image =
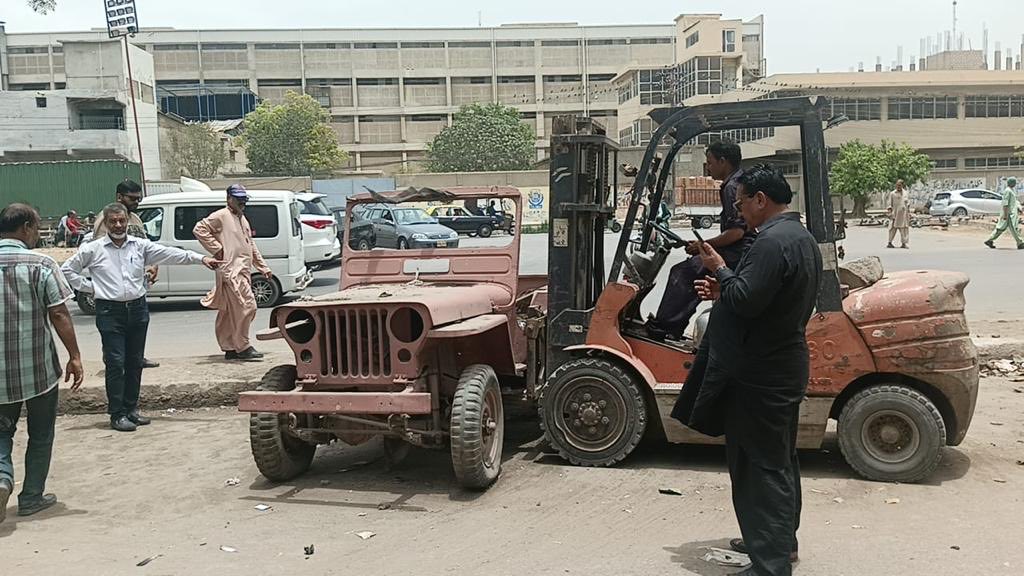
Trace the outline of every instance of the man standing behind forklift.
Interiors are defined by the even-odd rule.
[[[714,301],[706,337],[710,342],[707,368],[689,422],[700,432],[704,422],[723,420],[735,511],[743,539],[730,544],[749,554],[753,565],[739,574],[747,576],[790,576],[797,549],[796,535],[801,511],[800,475],[796,447],[800,408],[809,380],[809,360],[805,329],[816,303],[823,265],[817,242],[802,224],[798,213],[788,211],[794,193],[779,170],[764,165],[751,168],[738,177],[737,207],[751,230],[758,229],[758,236],[736,267],[732,269],[708,242],[698,244],[703,265],[714,274],[696,282],[696,291],[702,299]]]
[[[740,168],[742,157],[740,146],[725,140],[712,143],[706,151],[706,162],[710,176],[723,182],[720,189],[721,213],[719,235],[706,241],[724,258],[727,265],[734,268],[753,239],[753,232],[748,231],[743,219],[735,207],[737,180],[742,172]],[[656,315],[648,320],[646,327],[649,336],[661,340],[668,338],[680,340],[700,301],[694,289],[694,282],[708,273],[705,269],[698,251],[698,243],[692,241],[685,250],[692,257],[672,267],[662,300]]]

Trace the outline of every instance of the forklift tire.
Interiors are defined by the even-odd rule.
[[[853,396],[843,408],[838,421],[838,438],[841,450],[847,462],[862,476],[870,480],[888,482],[913,483],[926,478],[935,470],[941,460],[942,449],[946,444],[946,430],[943,418],[935,404],[920,392],[909,387],[897,385],[876,385],[865,389]]]
[[[562,457],[574,465],[603,467],[613,465],[627,457],[643,439],[647,423],[647,408],[639,382],[632,374],[615,363],[599,358],[588,357],[569,361],[555,370],[544,386],[538,403],[541,425],[546,438]]]
[[[311,464],[317,447],[293,436],[288,431],[288,413],[252,413],[250,417],[250,435],[251,449],[257,468],[269,480],[276,482],[287,481],[300,475],[307,471]],[[297,372],[294,365],[280,365],[266,372],[256,391],[267,391],[284,392],[294,390]]]
[[[622,225],[617,221],[612,221],[610,228],[613,233],[620,233],[622,229]]]
[[[452,401],[450,424],[450,445],[453,468],[458,482],[467,489],[482,490],[494,483],[500,473],[504,433],[504,418],[501,391],[496,374],[490,366],[478,364],[467,367],[462,373]]]

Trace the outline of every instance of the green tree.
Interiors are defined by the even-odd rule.
[[[241,140],[246,149],[249,169],[256,175],[308,175],[328,173],[342,165],[348,158],[347,153],[339,148],[336,135],[329,125],[330,116],[310,95],[287,92],[284,104],[276,105],[264,102],[245,117],[245,131]]]
[[[908,145],[885,141],[879,146],[863,143],[857,140],[853,140],[841,145],[837,159],[833,162],[829,178],[831,191],[851,198],[854,202],[853,217],[862,217],[866,215],[866,208],[871,195],[875,193],[890,190],[895,184],[896,180],[902,179],[908,188],[924,180],[932,168],[929,156],[919,153]]]
[[[427,147],[428,170],[432,172],[468,172],[524,170],[531,166],[535,157],[535,138],[531,128],[520,121],[518,109],[494,103],[488,104],[473,104],[464,106],[455,114],[452,125],[441,131]]]
[[[222,143],[219,134],[203,123],[185,124],[183,129],[171,131],[169,139],[170,157],[170,163],[177,175],[184,175],[196,179],[214,178],[223,164],[227,162],[229,154]]]
[[[56,0],[28,0],[28,4],[32,10],[41,14],[48,14],[56,9]]]

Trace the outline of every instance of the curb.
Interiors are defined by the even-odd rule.
[[[995,360],[1012,358],[1016,356],[1024,356],[1024,340],[1015,338],[985,338],[975,337],[973,340],[978,351],[979,359],[983,362],[989,360]]]
[[[260,382],[260,377],[250,380],[237,380],[214,382],[185,382],[173,384],[142,385],[139,408],[150,411],[172,408],[180,409],[227,406],[237,406],[239,392],[254,390]],[[76,414],[104,414],[107,409],[107,401],[104,388],[90,387],[74,392],[62,387],[59,392],[58,410],[61,415]]]

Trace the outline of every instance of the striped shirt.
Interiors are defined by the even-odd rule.
[[[3,335],[0,339],[0,373],[4,377],[0,388],[0,404],[18,403],[46,393],[57,384],[62,372],[49,321],[49,309],[65,303],[73,298],[74,294],[54,260],[48,256],[31,251],[20,240],[4,239],[0,241],[0,283],[2,290],[0,301],[0,315],[3,319]]]

